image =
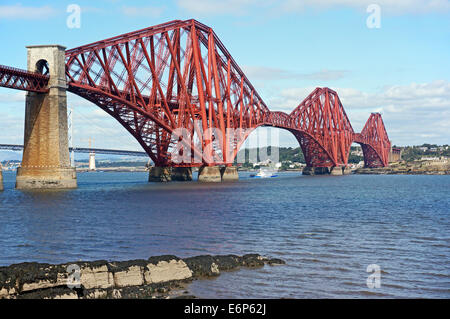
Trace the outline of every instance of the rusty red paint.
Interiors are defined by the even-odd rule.
[[[356,142],[362,145],[366,166],[371,167],[387,166],[390,143],[380,114],[372,113],[361,133],[355,133],[336,92],[328,88],[317,88],[289,114],[281,112],[271,112],[212,29],[195,20],[176,20],[82,46],[66,51],[66,77],[69,91],[87,99],[101,108],[122,124],[137,140],[157,166],[231,165],[240,147],[251,132],[259,126],[271,126],[286,129],[295,135],[303,151],[308,166],[319,167],[342,166],[347,164],[351,143]],[[7,67],[0,67],[0,86],[44,93],[47,89],[48,77]],[[171,161],[171,153],[177,140],[171,134],[178,128],[186,128],[192,133],[190,140],[181,140],[184,144],[192,149],[192,162],[179,164]],[[227,129],[240,129],[240,134],[231,138]],[[218,128],[223,134],[217,137],[209,128]],[[194,157],[202,159],[195,162]]]

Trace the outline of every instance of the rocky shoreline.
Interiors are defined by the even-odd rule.
[[[219,255],[215,256],[207,255],[186,258],[182,259],[172,255],[150,257],[146,260],[142,259],[126,261],[109,262],[104,260],[85,262],[81,261],[56,265],[31,262],[16,264],[0,268],[0,299],[111,299],[160,298],[164,299],[177,298],[195,298],[185,289],[186,285],[194,280],[219,276],[222,271],[229,271],[236,270],[242,267],[251,268],[259,268],[265,265],[277,265],[286,264],[282,259],[269,258],[256,254],[248,254],[243,256],[231,255]]]
[[[353,171],[353,174],[380,174],[411,175],[450,175],[450,169],[445,170],[427,169],[429,170],[423,169],[405,168],[385,167],[380,168],[359,168]]]
[[[386,174],[409,175],[450,175],[450,163],[446,160],[439,160],[435,161],[423,160],[410,161],[400,160],[402,161],[394,162],[390,163],[388,167],[372,168],[359,168],[353,171],[354,174]]]

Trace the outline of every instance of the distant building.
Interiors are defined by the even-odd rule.
[[[449,165],[449,159],[446,157],[421,157],[422,162],[423,160],[422,165],[429,166],[440,166]]]
[[[267,160],[255,163],[253,163],[253,167],[260,166],[268,166],[273,162],[269,159],[267,159]]]
[[[354,155],[359,156],[363,156],[363,151],[359,149],[360,150],[355,150],[351,151],[351,154]]]
[[[89,170],[94,171],[96,170],[95,153],[93,152],[92,151],[89,155]]]
[[[389,153],[389,162],[397,162],[401,160],[401,156],[402,150],[403,149],[399,148],[392,147]]]
[[[420,160],[425,161],[438,161],[442,160],[438,157],[424,156],[420,158],[422,159]]]

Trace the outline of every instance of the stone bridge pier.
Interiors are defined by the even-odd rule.
[[[40,45],[38,46],[28,46],[28,70],[34,72],[49,73],[49,91],[45,93],[28,92],[26,98],[24,145],[22,164],[17,170],[16,189],[74,188],[77,188],[77,183],[75,168],[71,167],[70,163],[68,143],[67,108],[65,66],[65,47],[58,45]]]

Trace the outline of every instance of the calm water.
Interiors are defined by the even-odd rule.
[[[146,173],[78,173],[79,189],[69,191],[25,192],[14,190],[15,174],[4,171],[5,191],[0,196],[0,265],[29,261],[57,263],[80,260],[126,260],[165,254],[173,254],[183,257],[204,254],[234,254],[255,253],[285,259],[287,266],[267,266],[258,270],[242,270],[223,274],[215,280],[196,281],[189,286],[189,292],[200,297],[221,298],[369,298],[378,297],[399,298],[403,297],[450,298],[450,176],[375,176],[365,175],[308,177],[293,173],[283,173],[276,179],[250,179],[245,172],[237,183],[201,184],[196,182],[160,184],[148,184]],[[367,288],[366,279],[371,274],[365,271],[371,263],[381,267],[381,288]]]

